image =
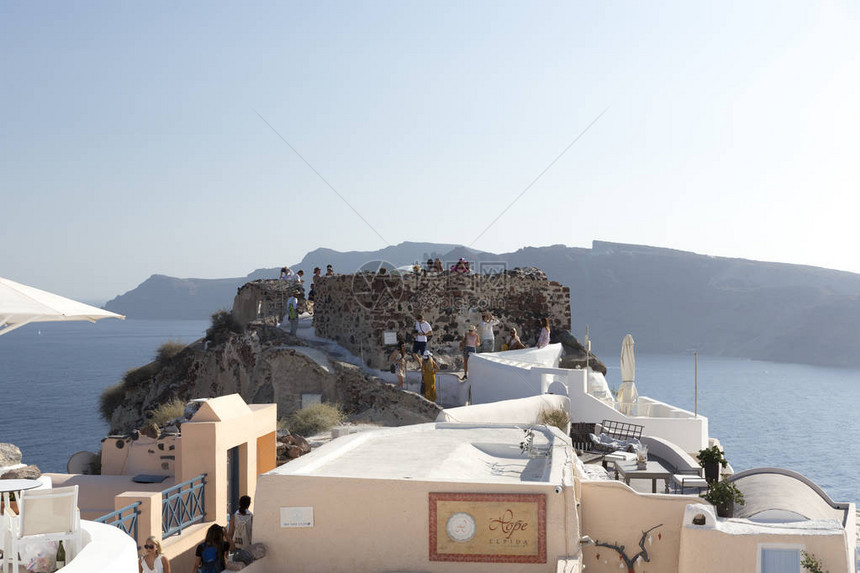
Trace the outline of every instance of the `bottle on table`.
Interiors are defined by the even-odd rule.
[[[58,549],[56,555],[56,569],[59,569],[65,566],[66,562],[66,556],[65,551],[62,540],[60,539]]]

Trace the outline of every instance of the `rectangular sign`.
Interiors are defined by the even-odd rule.
[[[397,344],[397,333],[394,331],[387,331],[383,333],[384,341],[384,345],[390,346]]]
[[[290,528],[313,527],[314,523],[313,507],[280,507],[280,524],[281,528]]]
[[[546,496],[541,494],[429,493],[429,518],[430,534],[429,560],[434,561],[490,562],[503,563],[546,563]]]

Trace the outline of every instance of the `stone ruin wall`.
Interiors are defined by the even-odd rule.
[[[434,333],[429,345],[432,352],[460,356],[459,343],[469,324],[479,324],[483,310],[490,310],[502,323],[496,327],[497,348],[509,334],[508,328],[515,327],[525,346],[534,346],[538,337],[541,317],[549,317],[551,329],[571,330],[570,289],[547,279],[544,273],[536,269],[515,269],[495,274],[462,275],[448,271],[436,274],[407,274],[402,277],[364,273],[323,277],[317,281],[315,289],[314,324],[316,335],[334,340],[364,360],[370,367],[385,368],[389,363],[388,357],[394,347],[384,345],[384,332],[394,332],[411,348],[415,316],[423,312]]]
[[[297,295],[299,312],[305,312],[307,304],[304,289],[298,282],[272,279],[263,279],[250,282],[237,289],[237,293],[233,303],[232,314],[243,328],[253,321],[258,320],[275,325],[283,319],[287,311],[287,302],[293,294]]]

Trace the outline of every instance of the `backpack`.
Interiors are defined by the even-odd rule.
[[[288,315],[290,320],[294,320],[298,318],[297,309],[296,305],[295,305],[292,301],[288,302]]]
[[[242,547],[250,544],[250,534],[248,526],[250,519],[248,515],[243,515],[238,513],[234,517],[234,527],[233,540],[236,546]]]
[[[201,556],[202,565],[201,572],[204,573],[221,573],[221,566],[218,552],[218,548],[207,544],[203,549]]]

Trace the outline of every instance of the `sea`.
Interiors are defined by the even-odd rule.
[[[641,394],[709,417],[709,434],[719,439],[735,472],[756,467],[781,467],[801,472],[823,488],[835,501],[860,502],[860,444],[855,438],[860,435],[860,418],[855,411],[860,400],[860,369],[830,368],[698,355],[698,376],[693,355],[667,355],[636,353],[636,386]],[[38,465],[43,472],[65,472],[68,458],[77,451],[97,451],[109,428],[99,415],[98,406],[102,390],[119,382],[126,371],[150,362],[161,344],[171,340],[189,343],[203,336],[209,321],[127,320],[103,320],[97,323],[49,323],[26,326],[0,337],[0,442],[10,442],[22,449],[25,463]],[[621,385],[619,361],[604,353],[598,355],[608,367],[607,380],[612,389]]]

